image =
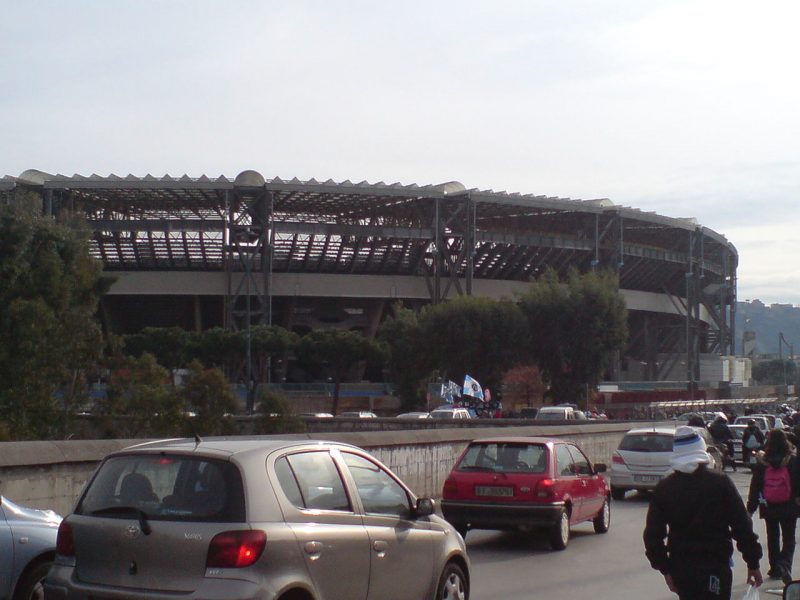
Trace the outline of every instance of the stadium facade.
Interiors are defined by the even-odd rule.
[[[470,189],[458,182],[422,186],[365,182],[267,179],[255,171],[244,171],[235,177],[65,176],[30,170],[0,179],[0,196],[11,202],[32,203],[47,216],[70,210],[84,216],[92,235],[91,251],[117,280],[102,303],[102,317],[107,328],[118,333],[134,332],[145,326],[180,326],[192,330],[218,326],[241,328],[250,323],[278,324],[301,333],[320,327],[347,327],[373,335],[393,301],[413,308],[465,294],[510,298],[550,266],[562,275],[572,266],[583,272],[606,268],[616,271],[629,312],[630,345],[616,366],[616,380],[700,382],[701,357],[734,355],[737,251],[726,238],[691,219],[673,218],[614,204],[607,199],[579,200]]]

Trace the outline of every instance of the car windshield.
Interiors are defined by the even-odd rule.
[[[633,434],[629,433],[624,436],[619,446],[618,450],[642,452],[672,452],[674,434],[644,433]]]
[[[511,443],[501,443],[488,442],[484,443],[472,443],[457,466],[458,471],[479,471],[541,473],[545,473],[547,462],[547,451],[546,446],[539,444]]]
[[[132,515],[153,520],[223,522],[243,522],[245,518],[243,486],[239,470],[230,462],[178,455],[132,455],[111,457],[103,463],[88,487],[76,510],[76,514],[127,517]]]
[[[436,419],[452,419],[455,415],[455,411],[445,410],[436,410],[430,413],[430,417]]]

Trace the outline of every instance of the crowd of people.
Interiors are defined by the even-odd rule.
[[[796,521],[800,513],[800,462],[797,458],[800,435],[800,412],[785,410],[775,416],[774,426],[765,433],[758,427],[755,418],[749,419],[742,436],[741,460],[752,472],[747,498],[743,500],[732,480],[723,473],[709,468],[710,459],[702,429],[706,429],[714,443],[729,457],[727,463],[736,469],[733,442],[734,437],[723,414],[718,415],[708,426],[702,418],[690,418],[688,425],[676,428],[671,461],[672,473],[658,484],[649,507],[644,535],[646,554],[652,566],[663,574],[667,585],[682,600],[727,599],[731,597],[733,540],[747,565],[747,583],[758,588],[762,582],[760,564],[762,548],[753,530],[752,517],[756,512],[765,522],[768,569],[767,577],[789,583],[792,579]]]

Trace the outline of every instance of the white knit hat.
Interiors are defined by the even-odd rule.
[[[696,429],[688,426],[678,426],[674,433],[673,450],[670,462],[673,470],[688,473],[694,472],[699,464],[709,464],[710,458],[706,451],[707,447],[705,442]]]

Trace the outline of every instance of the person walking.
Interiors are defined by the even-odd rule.
[[[736,471],[736,463],[733,446],[733,435],[727,423],[727,418],[722,415],[718,415],[708,429],[715,443],[724,453],[723,462],[723,466],[730,465],[735,473]]]
[[[747,511],[752,514],[758,509],[760,518],[764,520],[766,526],[769,569],[767,576],[789,583],[792,579],[791,573],[795,546],[795,532],[800,500],[800,486],[798,480],[796,458],[783,430],[773,429],[769,434],[763,451],[757,452],[757,462],[753,469],[747,503]]]
[[[730,600],[732,585],[731,565],[734,539],[747,565],[747,583],[757,587],[763,582],[759,566],[763,551],[753,530],[753,523],[733,482],[725,475],[707,468],[710,461],[705,442],[695,429],[683,425],[675,430],[671,463],[673,471],[656,486],[647,514],[643,537],[646,556],[652,567],[663,574],[667,587],[682,600]]]

